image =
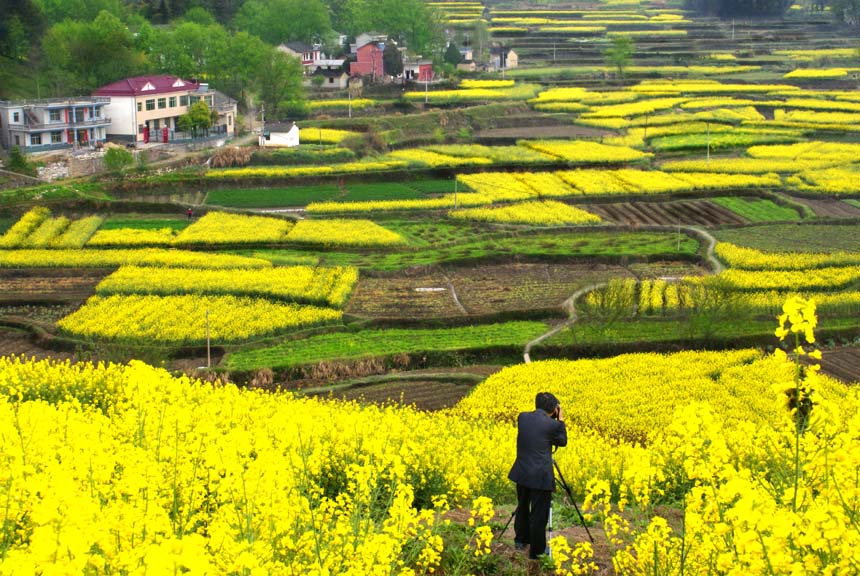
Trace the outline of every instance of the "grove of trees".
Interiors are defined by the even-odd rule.
[[[130,76],[152,73],[170,73],[181,77],[202,79],[245,104],[252,94],[271,111],[302,107],[301,64],[275,49],[276,45],[292,41],[323,42],[330,53],[342,50],[336,32],[353,36],[369,30],[382,33],[422,54],[443,49],[441,27],[435,15],[422,0],[0,0],[0,66],[5,58],[26,65],[40,78],[38,90],[40,97],[85,94],[105,84]]]

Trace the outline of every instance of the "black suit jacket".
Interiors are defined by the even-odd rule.
[[[539,490],[554,491],[554,475],[552,459],[552,446],[565,446],[567,442],[566,428],[564,423],[554,419],[541,409],[537,409],[532,412],[524,412],[519,414],[517,422],[518,429],[517,442],[517,456],[507,478],[528,488]]]

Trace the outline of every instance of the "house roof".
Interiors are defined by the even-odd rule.
[[[339,78],[348,74],[342,69],[327,69],[319,68],[313,72],[312,76],[320,75],[329,78]]]
[[[184,80],[178,77],[170,75],[151,75],[124,79],[98,88],[93,94],[97,96],[132,96],[178,92],[182,92],[199,89],[200,85],[197,81]]]
[[[282,45],[297,53],[303,53],[315,51],[313,47],[303,42],[297,41],[283,43]]]
[[[490,51],[492,55],[493,54],[509,53],[514,51],[512,49],[508,47],[501,46],[499,47],[491,47]]]

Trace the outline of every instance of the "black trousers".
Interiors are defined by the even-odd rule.
[[[522,544],[530,544],[529,558],[535,558],[546,551],[546,529],[552,497],[552,491],[532,489],[517,483],[517,491],[518,503],[516,511],[514,525],[516,542]]]

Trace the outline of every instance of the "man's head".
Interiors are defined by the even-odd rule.
[[[552,414],[560,404],[559,400],[552,394],[548,392],[541,392],[536,395],[535,402],[535,407],[544,411],[548,414]]]

